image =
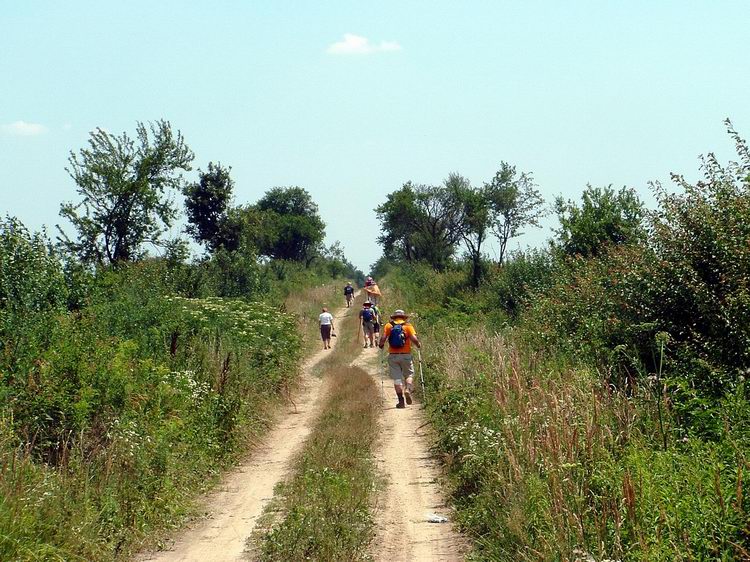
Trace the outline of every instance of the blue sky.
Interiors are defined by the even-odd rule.
[[[648,200],[648,180],[667,180],[672,170],[698,177],[698,155],[712,150],[726,160],[733,152],[721,120],[729,116],[743,135],[750,138],[750,1],[551,1],[297,2],[269,1],[161,2],[53,1],[20,2],[0,1],[0,212],[15,215],[34,229],[58,223],[59,203],[75,199],[74,185],[64,170],[69,151],[84,147],[89,131],[98,126],[115,133],[134,131],[136,122],[166,118],[181,131],[196,154],[195,168],[216,160],[233,167],[237,203],[253,202],[272,186],[299,185],[311,191],[328,226],[328,241],[340,240],[352,261],[365,270],[380,254],[377,220],[372,209],[404,182],[437,183],[455,170],[479,184],[491,177],[503,159],[533,174],[544,196],[577,198],[586,184],[632,186]],[[538,245],[551,234],[549,228],[529,233],[519,243]]]

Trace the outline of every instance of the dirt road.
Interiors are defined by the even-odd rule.
[[[247,538],[252,534],[257,520],[272,497],[275,485],[286,475],[296,452],[300,450],[314,423],[324,395],[324,381],[312,374],[313,367],[322,359],[332,352],[321,350],[305,363],[301,377],[301,390],[296,400],[296,409],[290,404],[275,428],[270,431],[248,460],[234,469],[205,501],[207,518],[195,522],[179,535],[170,550],[145,554],[136,559],[141,561],[176,562],[233,562],[246,559],[244,552]],[[334,313],[338,319],[356,309],[343,307]],[[338,338],[333,338],[331,344],[335,347]]]
[[[450,518],[450,511],[446,505],[438,483],[439,467],[429,452],[429,443],[425,433],[423,413],[417,404],[402,410],[396,409],[392,383],[386,378],[382,395],[381,439],[374,455],[379,474],[386,479],[386,486],[377,502],[375,517],[377,529],[371,552],[376,561],[397,561],[410,562],[463,560],[466,544],[450,523],[432,523],[428,520],[436,515]],[[177,562],[234,562],[247,559],[246,542],[253,532],[258,519],[273,496],[274,488],[288,473],[296,453],[300,451],[318,416],[326,391],[325,382],[311,373],[318,362],[332,352],[320,350],[304,364],[301,380],[302,389],[296,398],[297,409],[290,405],[276,426],[253,452],[249,459],[227,475],[220,486],[204,500],[207,517],[194,522],[178,536],[169,550],[145,554],[135,558],[140,561]],[[381,367],[376,349],[364,349],[354,364],[366,370],[381,387]],[[358,308],[344,308],[335,312],[340,324],[344,315],[358,313]]]
[[[356,363],[369,372],[383,388],[382,399],[382,431],[379,449],[374,453],[379,473],[386,478],[387,486],[378,504],[375,516],[377,527],[372,553],[376,561],[396,561],[411,562],[434,561],[459,561],[464,559],[466,544],[450,523],[432,523],[427,521],[435,515],[450,518],[451,512],[447,506],[438,481],[440,470],[435,459],[431,457],[425,428],[418,429],[426,422],[418,404],[400,410],[395,408],[396,399],[391,380],[387,376],[383,379],[377,349],[366,349]]]

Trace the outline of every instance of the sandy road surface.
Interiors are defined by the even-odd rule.
[[[426,421],[418,403],[401,410],[395,408],[396,399],[391,380],[387,376],[382,384],[384,391],[381,395],[383,406],[381,421],[382,430],[379,448],[374,452],[379,474],[386,478],[387,486],[378,503],[375,515],[377,528],[372,553],[376,561],[397,561],[410,562],[433,561],[459,561],[464,559],[466,544],[450,523],[430,523],[426,520],[434,514],[450,518],[451,513],[440,490],[438,479],[440,470],[435,459],[430,455],[429,444],[424,428],[418,429]],[[383,381],[376,349],[366,349],[356,363],[368,371],[380,386]]]
[[[207,497],[205,510],[209,516],[192,524],[177,537],[171,550],[144,554],[135,559],[142,561],[175,562],[232,562],[245,559],[244,552],[247,538],[252,534],[257,520],[272,497],[275,485],[286,475],[291,461],[306,439],[316,419],[324,392],[322,379],[312,375],[312,369],[319,361],[332,352],[321,350],[305,363],[301,377],[301,390],[296,400],[297,410],[290,404],[275,428],[270,431],[248,460],[237,466],[214,492]],[[354,310],[344,307],[334,313],[338,319]],[[337,338],[332,338],[332,345],[336,346]]]

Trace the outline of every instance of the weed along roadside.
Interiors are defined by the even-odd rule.
[[[550,297],[540,292],[515,322],[497,308],[497,289],[520,275],[533,277],[549,265],[520,260],[505,266],[484,290],[467,289],[464,271],[439,273],[419,266],[394,268],[388,276],[388,291],[408,307],[422,312],[418,326],[425,345],[426,408],[448,476],[450,496],[461,530],[473,540],[472,560],[532,561],[541,560],[749,560],[748,498],[743,489],[748,476],[747,403],[742,385],[715,403],[703,398],[704,418],[684,417],[683,396],[667,385],[686,392],[679,379],[667,376],[661,368],[670,338],[662,332],[655,334],[656,366],[652,374],[626,370],[625,385],[616,379],[621,373],[592,360],[592,349],[602,341],[585,339],[586,329],[602,329],[596,324],[571,334],[567,314],[583,314],[580,299],[602,300],[612,297],[593,284],[603,263],[590,263],[571,286],[564,276]],[[681,368],[673,356],[671,369]],[[602,355],[607,362],[620,356]]]
[[[307,560],[368,560],[368,549],[373,533],[372,504],[378,478],[372,459],[372,447],[378,435],[378,389],[369,375],[360,368],[350,365],[361,349],[351,336],[358,328],[357,315],[350,312],[343,320],[338,319],[338,344],[319,365],[316,374],[324,379],[329,389],[311,433],[295,462],[289,478],[279,486],[259,528],[248,545],[251,552],[261,560],[272,561]]]
[[[321,350],[304,361],[301,374],[288,401],[278,405],[268,432],[257,440],[249,455],[225,476],[215,490],[198,502],[201,511],[206,516],[192,522],[187,529],[165,543],[165,548],[158,552],[146,553],[138,559],[164,562],[192,560],[233,561],[241,558],[245,547],[245,541],[253,532],[264,507],[272,496],[274,488],[287,472],[292,460],[302,447],[318,415],[320,399],[324,392],[323,381],[311,374],[315,365],[328,356],[330,352]]]

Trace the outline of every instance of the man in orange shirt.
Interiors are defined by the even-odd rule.
[[[391,321],[385,325],[379,343],[379,348],[383,350],[386,340],[389,345],[388,365],[391,376],[394,382],[394,388],[398,398],[397,408],[405,408],[405,404],[412,404],[414,366],[410,348],[412,343],[421,349],[421,344],[412,325],[407,322],[409,316],[402,310],[396,310],[391,317]],[[404,389],[404,378],[406,385]]]

